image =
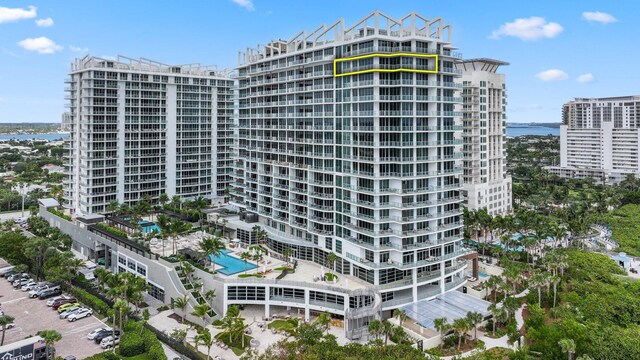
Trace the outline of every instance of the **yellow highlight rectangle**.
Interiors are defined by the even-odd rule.
[[[377,53],[350,57],[337,59],[334,59],[334,70],[333,68],[334,77],[353,75],[376,72],[404,72],[427,73],[438,73],[438,54],[419,54],[399,52],[400,53]],[[435,58],[435,70],[421,70],[401,68],[397,69],[370,69],[337,74],[337,68],[336,64],[339,62],[355,60],[374,57],[396,57],[399,56],[429,58]]]

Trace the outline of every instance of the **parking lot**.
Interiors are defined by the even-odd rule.
[[[5,314],[15,318],[15,327],[6,331],[5,345],[36,334],[39,330],[56,330],[62,335],[62,339],[55,344],[56,356],[66,356],[73,355],[79,360],[103,351],[99,345],[86,338],[87,334],[97,328],[105,327],[106,325],[94,316],[71,322],[60,318],[56,311],[46,305],[47,300],[29,299],[28,292],[14,289],[10,283],[4,278],[0,278],[0,299],[1,307]]]

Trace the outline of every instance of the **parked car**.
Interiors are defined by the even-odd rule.
[[[115,346],[119,344],[119,336],[109,336],[107,337],[102,339],[100,343],[100,346],[104,349],[110,348]]]
[[[11,270],[6,272],[1,275],[3,278],[4,276],[6,280],[7,279],[16,273],[15,272],[14,270],[13,270]]]
[[[7,278],[8,281],[12,283],[17,280],[23,278],[28,278],[30,277],[28,273],[15,273],[13,274]]]
[[[65,319],[70,315],[82,309],[82,308],[78,306],[75,306],[70,308],[60,313],[59,318],[61,319]]]
[[[40,294],[42,292],[53,287],[51,284],[45,284],[37,286],[35,288],[30,291],[29,292],[29,297],[32,298],[37,298]]]
[[[62,294],[62,292],[60,288],[55,288],[57,289],[48,289],[40,293],[39,298],[40,300],[47,299],[54,296],[58,296]]]
[[[47,304],[48,307],[50,307],[57,301],[61,299],[63,299],[67,297],[65,296],[57,296],[53,298],[48,300],[46,304]],[[47,291],[52,289],[47,289],[43,291]]]
[[[13,287],[16,288],[21,288],[22,286],[27,284],[33,280],[29,278],[21,278],[23,279],[19,279],[13,282]]]
[[[37,286],[38,286],[38,283],[32,280],[22,286],[21,289],[21,290],[26,292],[31,290]]]
[[[1,269],[0,270],[0,276],[5,277],[8,275],[6,274],[12,274],[14,273],[13,268],[14,270],[15,266],[8,266]]]
[[[114,335],[114,334],[119,337],[120,333],[119,331],[108,330],[106,329],[102,331],[95,335],[94,340],[94,341],[96,344],[100,344],[103,339],[110,336]]]
[[[72,355],[68,355],[70,356],[66,356],[63,360],[76,360],[76,357]]]
[[[93,313],[92,309],[86,308],[82,308],[78,311],[73,313],[66,317],[69,322],[73,322],[79,319],[90,317]]]
[[[75,307],[79,307],[80,304],[77,302],[69,302],[62,304],[56,308],[59,314],[64,312],[70,309]]]
[[[77,303],[77,299],[73,298],[67,298],[62,298],[56,301],[52,304],[52,308],[54,309],[58,309],[62,306],[66,304],[75,303]]]
[[[94,330],[87,335],[87,339],[92,340],[94,340],[97,335],[102,332],[109,332],[113,330],[110,328],[98,328]]]

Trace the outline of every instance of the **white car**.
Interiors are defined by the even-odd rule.
[[[100,342],[100,346],[104,349],[106,349],[114,346],[118,344],[119,344],[119,337],[116,337],[110,336],[105,338]]]
[[[78,306],[73,306],[75,307],[71,307],[61,313],[60,312],[59,318],[61,319],[65,319],[72,314],[82,309],[82,308]]]
[[[29,298],[35,298],[39,297],[39,293],[49,288],[51,286],[48,284],[43,284],[45,285],[41,285],[37,286],[29,291]]]
[[[94,330],[87,335],[87,339],[92,340],[94,340],[97,334],[98,335],[100,332],[105,331],[111,331],[113,330],[109,327],[105,328],[99,328]]]
[[[66,298],[66,296],[59,296],[52,298],[47,301],[47,306],[49,307],[53,306],[54,302],[59,299]]]
[[[33,289],[37,286],[38,286],[38,283],[34,282],[36,281],[31,281],[26,284],[24,284],[21,288],[22,291],[29,291]]]
[[[77,311],[67,316],[67,320],[70,322],[73,322],[79,319],[90,317],[93,313],[92,309],[86,308],[82,308]]]

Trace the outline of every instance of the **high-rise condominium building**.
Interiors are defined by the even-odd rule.
[[[563,124],[560,129],[561,157],[560,166],[547,167],[551,172],[567,178],[573,177],[577,178],[592,177],[600,181],[608,183],[616,183],[620,181],[628,174],[640,175],[640,163],[639,159],[640,143],[640,96],[626,96],[622,97],[598,98],[578,98],[563,105]]]
[[[396,20],[377,11],[349,27],[341,20],[330,26],[322,26],[311,32],[303,31],[289,41],[278,40],[240,53],[238,150],[232,202],[241,209],[258,215],[258,221],[268,234],[266,244],[277,254],[290,247],[294,257],[335,268],[338,273],[349,274],[372,286],[368,289],[381,297],[383,312],[463,285],[465,262],[456,260],[467,253],[462,244],[461,177],[462,171],[462,124],[461,71],[454,66],[460,59],[449,39],[451,28],[439,18],[427,19],[414,12]],[[338,256],[336,263],[326,261],[330,252]]]
[[[74,62],[68,79],[67,96],[69,112],[65,122],[70,134],[66,165],[70,169],[65,189],[65,206],[79,214],[100,213],[111,200],[132,204],[144,197],[157,199],[162,193],[187,199],[199,196],[210,198],[223,196],[230,179],[231,166],[230,152],[233,118],[233,82],[227,74],[208,67],[196,65],[171,66],[144,59],[136,60],[120,57],[115,60],[87,56]]]
[[[464,88],[462,94],[464,100],[463,113],[464,160],[463,164],[464,172],[463,176],[465,204],[470,210],[486,208],[489,214],[494,215],[512,212],[512,183],[511,178],[506,172],[505,155],[506,96],[506,87],[504,74],[497,73],[498,67],[509,63],[491,59],[482,58],[466,60],[457,64],[457,68],[463,71],[462,78]]]

